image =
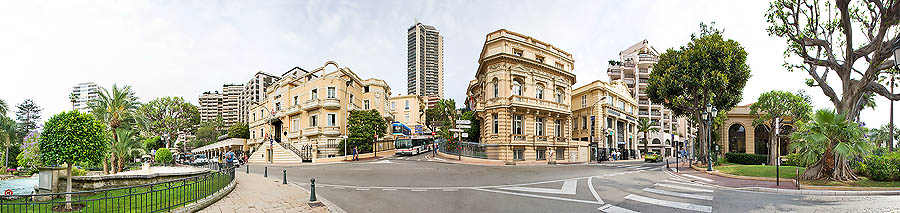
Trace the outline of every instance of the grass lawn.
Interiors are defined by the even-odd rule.
[[[72,196],[73,204],[83,204],[83,208],[76,212],[145,212],[158,211],[173,205],[173,209],[203,198],[216,192],[228,184],[228,175],[220,175],[204,181],[178,181],[167,184],[160,184],[153,187],[140,187],[107,191],[92,195]],[[65,202],[65,197],[43,202],[35,202],[22,198],[15,200],[0,200],[0,212],[50,212],[53,207]]]
[[[716,166],[713,168],[723,173],[742,176],[763,177],[767,177],[776,178],[776,166],[760,165],[724,165],[722,166]],[[796,167],[792,166],[780,166],[779,178],[792,179],[796,177],[796,169],[799,168],[801,173],[805,172],[805,168]]]

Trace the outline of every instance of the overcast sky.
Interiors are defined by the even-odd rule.
[[[806,74],[785,72],[783,66],[784,39],[767,36],[764,14],[768,7],[768,1],[421,1],[49,1],[6,1],[0,8],[0,73],[0,98],[10,104],[12,117],[15,106],[28,97],[44,108],[43,121],[57,113],[72,108],[67,96],[76,83],[95,82],[106,88],[114,84],[131,85],[142,102],[165,96],[180,96],[196,104],[199,93],[220,89],[226,83],[245,84],[257,70],[279,75],[295,66],[307,69],[319,67],[329,60],[350,68],[363,78],[380,78],[389,82],[394,95],[406,94],[406,30],[417,21],[437,27],[444,37],[445,55],[445,97],[454,98],[461,107],[467,82],[474,78],[478,56],[487,33],[503,28],[531,36],[556,46],[574,55],[577,87],[595,80],[606,80],[607,60],[618,59],[618,52],[646,38],[659,51],[684,45],[688,42],[690,34],[698,31],[700,22],[714,22],[725,31],[725,37],[738,41],[748,52],[752,75],[744,92],[743,104],[753,103],[760,93],[777,89],[791,91],[806,89],[813,97],[816,108],[833,107],[819,89],[805,87]],[[863,111],[862,118],[870,127],[888,122],[888,100],[878,96],[878,109]]]

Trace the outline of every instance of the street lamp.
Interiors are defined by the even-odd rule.
[[[894,83],[894,76],[897,71],[900,70],[900,40],[898,40],[895,45],[896,46],[893,51],[895,68],[894,72],[891,72],[890,87],[891,85],[891,92],[893,95]],[[889,151],[893,151],[893,142],[894,138],[893,137],[894,133],[893,116],[893,100],[890,100],[890,119],[889,134],[889,138],[888,147]]]
[[[708,103],[706,107],[706,112],[703,113],[704,119],[706,120],[707,124],[707,141],[708,145],[707,162],[708,166],[707,171],[712,171],[712,145],[711,129],[713,120],[717,115],[717,110],[715,107]]]

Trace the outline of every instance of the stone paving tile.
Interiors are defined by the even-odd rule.
[[[310,195],[302,190],[292,185],[284,185],[279,181],[265,178],[260,175],[254,174],[236,173],[236,180],[237,184],[234,190],[224,198],[199,212],[206,213],[256,212],[309,212],[324,213],[331,212],[325,207],[310,208],[306,203]]]

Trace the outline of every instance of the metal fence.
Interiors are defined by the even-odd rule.
[[[234,168],[226,168],[197,176],[148,184],[116,188],[65,193],[53,193],[22,195],[0,195],[0,212],[56,212],[63,209],[66,203],[71,203],[77,212],[160,212],[169,211],[207,197],[219,191],[234,181]],[[65,202],[66,195],[71,195],[71,202]],[[211,162],[210,167],[219,167]]]
[[[476,158],[487,159],[486,148],[489,147],[495,147],[499,145],[493,144],[483,144],[472,142],[465,142],[451,141],[441,140],[437,142],[439,148],[438,150],[444,153],[455,155],[459,155]]]

